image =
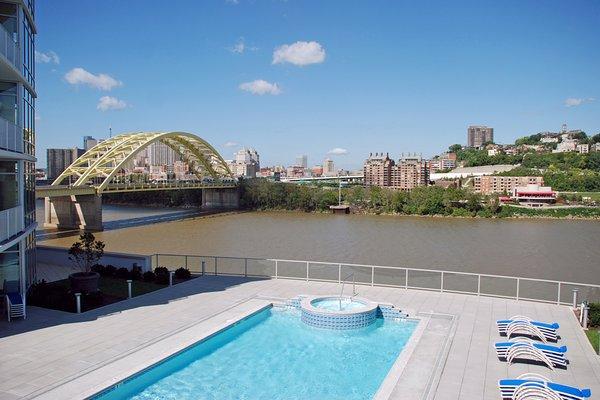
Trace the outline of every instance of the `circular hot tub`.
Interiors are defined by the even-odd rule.
[[[345,329],[353,329],[365,327],[374,322],[377,316],[377,312],[378,304],[372,302],[366,299],[334,296],[307,296],[301,300],[301,320],[307,324],[315,327],[340,330]]]

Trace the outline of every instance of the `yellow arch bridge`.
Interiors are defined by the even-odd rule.
[[[87,229],[102,230],[101,195],[105,193],[162,190],[203,189],[202,198],[203,207],[214,207],[237,208],[239,201],[237,186],[232,174],[223,158],[209,143],[194,134],[183,132],[140,132],[121,134],[99,143],[76,160],[50,185],[36,188],[36,197],[45,199],[45,226],[69,229]],[[131,166],[136,155],[152,144],[160,141],[179,154],[188,165],[195,179],[183,181],[151,182],[123,182],[118,178]]]

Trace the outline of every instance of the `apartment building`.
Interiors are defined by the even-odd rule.
[[[34,43],[37,30],[35,25],[33,0],[27,1],[0,1],[0,96],[1,100],[0,115],[0,295],[6,282],[11,286],[15,286],[24,294],[35,278],[35,230],[36,226],[35,211],[35,102],[37,95],[35,89],[35,62]]]
[[[488,175],[484,176],[479,176],[473,177],[474,192],[487,195],[497,193],[499,194],[504,193],[512,193],[516,187],[521,187],[531,185],[543,186],[543,177],[539,176],[499,176]]]

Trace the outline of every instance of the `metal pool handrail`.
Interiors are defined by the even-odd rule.
[[[354,273],[350,273],[342,280],[341,285],[341,290],[339,299],[340,311],[341,309],[341,302],[343,295],[344,286],[347,279],[348,280],[351,276],[353,279],[353,290],[352,294],[351,299],[355,296],[356,292],[355,287],[355,278]]]
[[[317,281],[326,281],[342,283],[342,269],[347,268],[357,268],[370,269],[370,280],[359,281],[359,284],[366,284],[372,286],[383,286],[402,287],[406,289],[416,289],[431,290],[443,292],[458,293],[523,300],[529,300],[560,304],[571,304],[570,300],[562,302],[561,298],[570,296],[565,290],[565,286],[575,286],[580,289],[584,288],[598,293],[600,300],[600,285],[574,282],[491,274],[485,274],[457,271],[361,264],[266,258],[242,257],[203,255],[190,255],[159,253],[151,256],[156,265],[176,267],[167,263],[159,262],[161,257],[177,258],[177,267],[182,266],[188,267],[190,260],[203,259],[202,266],[209,260],[214,260],[214,275],[266,276],[275,278],[312,280]],[[499,281],[513,281],[516,286],[514,295],[486,292],[482,290],[482,279],[493,279]],[[534,297],[535,293],[522,294],[522,283],[555,285],[552,296]],[[478,290],[460,290],[453,288],[445,280],[457,275],[476,280]],[[338,269],[337,279],[332,278],[328,279],[311,276],[311,266],[330,266]],[[392,281],[385,282],[380,279],[375,281],[376,271],[404,271],[403,284],[398,284]],[[271,262],[272,273],[254,274],[248,272],[248,262]],[[219,270],[219,261],[236,260],[243,261],[243,271],[235,272],[230,272]],[[411,274],[420,273],[435,275],[436,284],[424,286],[418,282],[418,276],[412,278],[413,282],[409,282]],[[287,276],[281,273],[281,263],[304,265]],[[399,277],[398,273],[395,278]]]

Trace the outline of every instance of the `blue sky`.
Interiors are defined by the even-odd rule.
[[[81,146],[82,136],[107,137],[110,124],[114,133],[147,130],[178,130],[196,133],[214,145],[225,158],[231,158],[238,144],[257,148],[263,165],[292,164],[296,155],[307,153],[310,165],[320,163],[333,148],[344,154],[331,155],[337,166],[356,169],[370,152],[387,151],[396,159],[403,152],[420,152],[427,156],[439,153],[452,143],[465,143],[468,124],[483,124],[495,127],[496,142],[512,142],[517,137],[546,130],[557,131],[563,122],[592,134],[600,132],[600,1],[504,1],[440,2],[252,0],[155,1],[151,0],[109,1],[37,1],[37,80],[37,156],[44,167],[46,148]]]

